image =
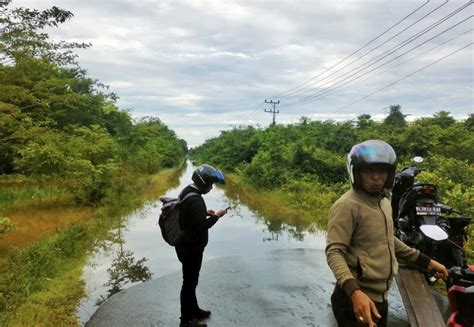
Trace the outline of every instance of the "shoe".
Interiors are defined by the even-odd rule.
[[[207,327],[207,324],[205,323],[200,322],[196,319],[192,319],[194,320],[184,321],[182,320],[180,323],[179,327]]]
[[[211,311],[208,310],[198,309],[196,313],[195,311],[194,318],[195,318],[199,320],[205,319],[210,317],[209,316],[211,315]]]

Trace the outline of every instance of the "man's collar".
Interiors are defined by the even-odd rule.
[[[193,184],[189,184],[189,186],[195,189],[201,194],[202,194],[202,192],[197,186]]]
[[[353,187],[352,189],[360,196],[372,202],[377,203],[383,198],[388,196],[385,191],[385,190],[378,194],[372,195],[374,194],[370,194],[361,189]]]

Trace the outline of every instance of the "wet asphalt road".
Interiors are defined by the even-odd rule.
[[[200,280],[197,292],[200,306],[212,311],[211,318],[205,322],[210,326],[336,326],[330,305],[330,296],[334,287],[334,278],[326,263],[323,250],[311,249],[286,249],[270,251],[261,256],[249,258],[238,256],[220,258],[203,263]],[[113,296],[99,307],[86,325],[90,327],[103,326],[179,326],[179,293],[181,285],[181,273],[177,272],[128,288]],[[389,326],[409,326],[406,313],[397,288],[394,282],[389,295]]]

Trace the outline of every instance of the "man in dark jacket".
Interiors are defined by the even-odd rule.
[[[183,282],[180,295],[181,309],[181,320],[180,327],[195,326],[205,326],[207,325],[198,321],[209,317],[211,312],[200,308],[197,301],[196,293],[203,256],[204,249],[208,242],[208,229],[212,227],[217,221],[221,217],[226,214],[227,210],[220,210],[216,212],[207,209],[202,195],[207,193],[211,190],[214,183],[224,183],[224,176],[220,171],[209,165],[204,164],[200,166],[193,172],[192,179],[193,183],[184,188],[179,196],[181,198],[191,192],[196,194],[185,199],[181,205],[179,225],[184,232],[183,240],[175,247],[178,258],[182,264]]]

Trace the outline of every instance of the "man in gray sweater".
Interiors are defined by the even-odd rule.
[[[326,253],[328,263],[338,282],[331,297],[332,308],[339,326],[357,326],[361,325],[378,326],[387,326],[387,294],[394,275],[398,272],[398,258],[426,269],[435,270],[437,277],[447,278],[448,272],[444,266],[403,243],[394,236],[391,204],[383,192],[392,186],[396,167],[396,156],[392,146],[380,140],[368,140],[353,147],[348,155],[347,166],[352,187],[334,203],[330,211],[328,225]]]

